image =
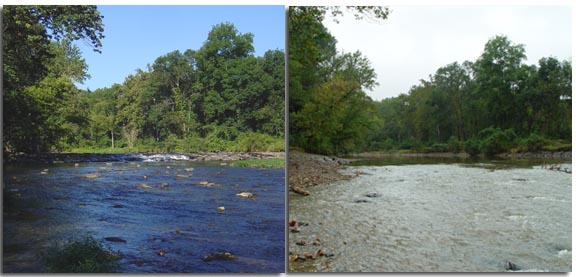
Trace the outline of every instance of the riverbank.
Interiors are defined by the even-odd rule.
[[[120,162],[143,161],[147,159],[152,159],[156,158],[160,160],[172,159],[177,160],[204,161],[233,161],[255,159],[280,158],[285,158],[285,152],[200,152],[196,153],[187,153],[157,154],[149,153],[127,154],[84,153],[49,153],[27,154],[23,153],[11,154],[4,154],[3,163],[38,163],[42,164],[63,163],[107,162]]]
[[[288,161],[288,171],[290,191],[296,193],[303,195],[307,195],[310,193],[305,189],[308,187],[331,183],[341,180],[348,180],[355,176],[351,175],[346,175],[341,173],[340,170],[345,165],[350,163],[350,161],[346,159],[306,153],[297,151],[290,151]]]
[[[423,157],[436,158],[457,158],[462,159],[471,158],[472,156],[466,153],[438,152],[423,153],[413,152],[403,152],[400,151],[396,152],[366,152],[351,154],[350,157],[357,158],[374,158],[397,157],[415,157],[419,158]],[[541,151],[537,152],[511,152],[498,154],[493,157],[504,159],[536,160],[540,160],[571,161],[572,158],[571,151]],[[480,158],[486,158],[486,155],[479,155]]]

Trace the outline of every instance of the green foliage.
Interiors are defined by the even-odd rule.
[[[336,40],[321,22],[329,11],[333,17],[344,15],[340,7],[290,7],[288,11],[289,57],[289,69],[290,73],[289,86],[290,90],[289,109],[290,145],[302,148],[310,152],[326,154],[341,154],[358,150],[373,144],[365,140],[368,131],[376,125],[374,106],[363,90],[373,88],[377,85],[375,73],[368,59],[359,52],[338,54],[336,50]],[[379,19],[386,19],[389,9],[382,7],[365,7],[348,8],[356,13],[357,18],[368,17]]]
[[[70,43],[76,38],[89,38],[97,51],[101,45],[101,23],[99,15],[91,6],[66,8],[57,6],[32,8],[5,8],[5,22],[16,30],[3,33],[10,44],[16,32],[24,32],[22,24],[32,29],[27,31],[33,39],[35,34],[45,34],[28,46],[35,47],[37,43],[46,43],[41,56],[27,64],[18,57],[9,55],[5,60],[5,80],[10,79],[10,84],[15,84],[18,78],[37,76],[22,81],[18,88],[7,91],[4,96],[5,104],[11,105],[5,110],[4,151],[42,152],[47,151],[162,152],[223,151],[282,151],[285,144],[280,142],[284,134],[284,53],[279,50],[269,50],[261,57],[254,56],[253,37],[251,33],[241,34],[232,23],[218,24],[211,29],[205,42],[199,50],[174,51],[159,57],[145,70],[137,69],[135,73],[126,77],[123,83],[91,92],[78,90],[72,82],[80,82],[89,77],[86,73],[87,67],[78,48]],[[13,44],[4,45],[4,50],[16,55],[20,49]],[[57,26],[47,21],[43,11],[49,12]],[[45,29],[47,25],[58,29],[50,36]],[[71,16],[70,21],[63,20],[59,16]],[[49,37],[64,39],[50,42]],[[72,33],[68,33],[70,26],[75,26]],[[73,12],[87,12],[74,16]]]
[[[469,154],[476,155],[482,153],[490,155],[515,149],[522,151],[532,151],[536,149],[546,149],[544,137],[551,140],[571,140],[571,61],[560,61],[555,58],[542,58],[537,65],[530,66],[523,63],[525,59],[524,46],[512,43],[507,37],[497,36],[488,41],[481,56],[474,62],[453,63],[440,68],[427,80],[423,80],[406,94],[376,102],[378,127],[370,131],[367,137],[372,150],[388,150],[392,144],[399,149],[433,151],[432,147],[423,150],[422,145],[447,144],[450,151],[457,152],[464,150]]]
[[[237,137],[234,148],[233,147],[234,151],[241,152],[275,152],[284,151],[284,138],[275,138],[269,135],[250,132],[241,134]]]
[[[472,156],[476,156],[481,153],[481,141],[476,139],[470,139],[465,142],[465,152]]]
[[[515,133],[512,129],[504,130],[497,128],[490,127],[485,129],[480,132],[480,136],[482,137],[481,152],[490,155],[506,152],[514,146],[514,141],[516,137]]]
[[[283,158],[268,158],[266,159],[254,159],[242,160],[236,161],[230,164],[230,166],[243,167],[247,167],[268,168],[284,168],[285,166],[285,159]]]
[[[67,96],[76,93],[71,81],[82,81],[86,76],[86,66],[77,47],[72,46],[69,42],[81,39],[90,43],[96,51],[100,51],[103,28],[102,17],[95,6],[40,6],[14,5],[2,7],[3,71],[3,99],[4,103],[3,114],[3,150],[34,152],[50,150],[67,135],[58,124],[67,119],[68,114],[63,114],[63,108],[67,106]],[[50,90],[49,95],[45,96],[40,92],[45,89]]]
[[[449,144],[441,143],[436,143],[431,146],[432,151],[435,152],[448,152],[450,149],[448,145]]]
[[[455,153],[460,153],[463,149],[464,151],[464,144],[463,142],[458,140],[455,136],[451,136],[448,141],[447,144],[448,149],[452,152]]]
[[[571,141],[567,140],[547,140],[547,145],[543,146],[543,150],[550,151],[572,151],[572,145]]]
[[[535,133],[531,133],[528,137],[520,140],[518,146],[518,150],[524,152],[532,151],[533,152],[542,150],[546,144],[546,139],[543,137]]]
[[[48,272],[55,273],[111,273],[118,269],[118,260],[121,259],[120,255],[108,249],[100,242],[95,240],[92,236],[89,235],[80,240],[68,242],[62,246],[55,246],[50,249],[44,258]]]

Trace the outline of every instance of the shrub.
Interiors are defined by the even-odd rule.
[[[103,243],[96,241],[92,236],[88,235],[79,241],[71,241],[62,246],[55,246],[51,248],[45,258],[45,263],[48,271],[52,273],[100,273],[113,272],[119,268],[118,260],[121,259],[120,255],[112,252],[108,249],[104,249]]]
[[[448,141],[447,143],[448,147],[449,150],[454,153],[459,153],[463,150],[465,149],[464,144],[463,142],[458,140],[455,136],[451,136]]]
[[[464,146],[465,152],[472,156],[476,156],[476,155],[480,154],[481,143],[479,140],[475,139],[470,139],[466,141]]]
[[[522,151],[539,151],[543,149],[546,144],[546,139],[543,137],[535,133],[531,133],[528,137],[521,140],[520,141],[519,146],[519,150]]]
[[[508,129],[504,131],[498,128],[489,127],[481,131],[480,134],[483,138],[480,149],[481,149],[481,152],[490,155],[506,152],[513,147],[516,135],[512,129]]]
[[[246,132],[248,133],[243,133],[238,136],[235,143],[234,151],[245,152],[250,152],[273,151],[284,151],[285,142],[283,138],[275,138],[270,135],[252,132]]]
[[[283,158],[268,158],[266,159],[259,159],[239,160],[234,162],[230,164],[231,166],[242,167],[247,167],[268,168],[281,168],[285,167],[285,159]]]
[[[448,144],[440,143],[436,143],[431,146],[432,151],[437,152],[447,152],[449,149]]]

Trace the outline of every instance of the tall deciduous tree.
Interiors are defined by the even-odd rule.
[[[336,50],[336,40],[322,23],[327,13],[335,17],[343,15],[343,10],[339,7],[290,7],[288,14],[289,54],[289,83],[290,145],[300,147],[312,152],[323,153],[345,153],[353,150],[363,143],[364,136],[375,114],[375,110],[370,111],[371,103],[362,89],[371,89],[377,84],[375,80],[376,75],[369,62],[360,52],[338,54]],[[348,7],[344,9],[354,11],[357,19],[368,17],[379,20],[387,18],[389,10],[383,7],[361,7]]]
[[[50,42],[64,39],[71,41],[82,39],[87,41],[93,46],[95,51],[100,51],[103,28],[102,17],[95,6],[4,6],[2,11],[3,75],[3,99],[4,103],[3,112],[3,140],[4,150],[15,151],[46,151],[49,145],[43,142],[45,135],[41,133],[44,128],[28,128],[31,124],[47,127],[46,115],[38,115],[36,94],[25,93],[38,90],[29,87],[34,86],[46,86],[46,81],[41,85],[39,82],[46,77],[50,66],[59,67],[55,62],[50,65],[52,59],[63,53],[72,55],[71,59],[63,60],[72,60],[77,55],[77,51],[64,43],[55,48]],[[74,63],[67,62],[68,68],[61,67],[63,75],[69,74],[68,78],[82,79],[82,69],[69,67]],[[83,62],[79,61],[75,64],[82,66]],[[58,76],[51,79],[57,80]]]

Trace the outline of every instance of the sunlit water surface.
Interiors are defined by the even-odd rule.
[[[3,272],[44,272],[42,258],[51,246],[72,239],[79,239],[88,234],[99,240],[108,237],[120,237],[127,242],[104,242],[114,251],[119,251],[123,257],[120,262],[122,272],[283,272],[285,263],[285,194],[283,169],[256,169],[231,167],[217,163],[203,163],[184,161],[170,161],[156,162],[151,160],[147,162],[81,163],[76,168],[73,164],[5,166],[3,174],[5,198],[3,228]],[[232,261],[203,261],[203,257],[214,252],[231,252],[238,258]],[[252,199],[236,197],[239,192],[251,192],[256,196]],[[208,186],[198,185],[202,180],[214,183]],[[224,211],[216,210],[222,206]],[[160,250],[167,254],[161,256]]]

